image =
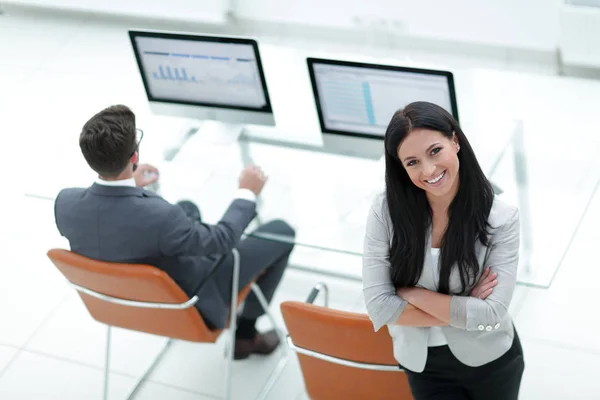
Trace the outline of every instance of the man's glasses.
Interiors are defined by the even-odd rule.
[[[136,145],[131,155],[132,156],[139,150],[139,146],[143,138],[144,134],[143,130],[139,129],[136,128]]]

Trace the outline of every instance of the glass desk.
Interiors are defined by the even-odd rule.
[[[596,157],[600,149],[600,137],[578,132],[571,132],[560,140],[548,140],[548,131],[556,129],[549,119],[521,124],[521,128],[516,130],[507,147],[502,153],[489,178],[505,190],[501,197],[507,202],[518,205],[520,211],[521,239],[520,262],[518,280],[527,285],[546,288],[550,286],[568,252],[574,238],[600,185],[600,158]]]
[[[194,135],[172,161],[166,161],[156,153],[142,147],[142,159],[158,166],[162,174],[158,192],[172,203],[186,198],[199,206],[204,221],[214,223],[219,220],[235,195],[239,173],[246,164],[257,163],[270,176],[258,203],[258,216],[247,230],[248,235],[261,223],[274,219],[284,219],[296,229],[296,237],[261,236],[265,240],[292,241],[297,245],[290,261],[293,268],[360,281],[361,275],[363,237],[367,214],[373,197],[384,189],[384,162],[309,151],[248,141],[222,142],[207,141],[200,135]],[[581,152],[558,143],[540,143],[544,132],[536,127],[530,128],[518,120],[495,124],[476,134],[478,124],[462,123],[484,171],[504,192],[499,196],[509,203],[519,206],[521,214],[521,253],[518,280],[519,284],[547,288],[557,271],[600,180],[600,168],[594,155],[600,147],[600,141],[588,143],[589,151],[582,156]],[[24,190],[27,195],[51,201],[62,187],[90,185],[94,178],[81,157],[47,167],[46,174],[57,178]]]

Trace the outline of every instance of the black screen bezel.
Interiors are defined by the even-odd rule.
[[[257,41],[253,39],[246,38],[217,36],[211,36],[181,33],[160,32],[129,30],[129,36],[139,70],[143,83],[148,101],[155,102],[159,102],[172,104],[197,106],[228,109],[232,110],[251,111],[265,113],[273,113],[271,102],[263,68]],[[262,88],[265,98],[266,104],[262,107],[258,107],[239,106],[228,104],[205,102],[199,102],[184,100],[178,100],[170,98],[156,97],[151,95],[144,68],[136,41],[136,37],[156,38],[221,43],[251,45],[254,51],[256,61]]]
[[[357,137],[370,139],[383,140],[383,134],[381,137],[370,134],[332,129],[326,128],[324,116],[319,95],[314,67],[316,64],[374,69],[401,72],[405,72],[418,73],[428,75],[444,76],[447,80],[449,88],[451,106],[452,110],[451,113],[454,118],[459,121],[455,87],[453,74],[449,71],[416,68],[367,63],[307,57],[307,62],[315,104],[321,129],[323,133]]]

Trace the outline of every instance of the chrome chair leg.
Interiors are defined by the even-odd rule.
[[[269,318],[270,322],[274,328],[282,344],[286,342],[286,337],[277,326],[277,324],[272,314],[269,309],[269,305],[265,297],[260,288],[256,283],[251,283],[251,289],[254,293],[259,301],[264,311],[266,316]],[[286,348],[284,345],[282,348]],[[284,352],[288,352],[285,349]]]
[[[232,367],[235,349],[235,338],[237,326],[237,309],[239,285],[240,256],[237,249],[232,249],[233,259],[233,266],[232,289],[230,312],[229,332],[226,352],[227,360],[225,383],[225,400],[231,400],[232,382]]]
[[[282,353],[281,358],[269,376],[266,383],[263,386],[256,399],[259,400],[265,400],[284,370],[289,360],[289,352],[285,335],[283,333],[277,326],[275,319],[269,309],[269,305],[264,295],[257,284],[252,283],[251,288],[259,301],[262,307],[274,328],[280,340],[280,350]]]
[[[165,343],[157,355],[143,373],[136,381],[125,398],[128,400],[133,398],[139,388],[158,363],[172,342],[170,338],[165,341]],[[109,385],[110,363],[110,356],[112,332],[111,326],[107,326],[106,346],[105,355],[104,378],[103,400],[108,400],[109,394]]]
[[[230,310],[229,333],[225,352],[227,360],[225,383],[225,400],[230,400],[232,395],[232,367],[235,350],[235,341],[237,325],[237,307],[239,287],[240,256],[237,249],[233,249],[233,267],[232,290]],[[288,359],[288,349],[286,343],[286,338],[278,327],[272,314],[269,310],[269,305],[264,295],[257,284],[251,283],[251,289],[256,296],[264,311],[274,328],[280,340],[280,348],[282,353],[282,357],[270,375],[258,396],[257,399],[264,400],[287,365]]]
[[[111,326],[107,324],[107,333],[106,340],[105,357],[104,380],[103,399],[108,400],[109,379],[110,367],[110,359],[111,337]]]
[[[150,364],[134,384],[126,398],[128,400],[133,398],[142,384],[150,373],[151,373],[163,356],[168,348],[169,348],[173,341],[171,338],[168,338],[163,346],[155,357]]]

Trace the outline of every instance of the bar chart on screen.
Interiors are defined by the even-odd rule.
[[[210,55],[192,54],[157,52],[146,51],[145,55],[159,56],[149,60],[153,60],[152,65],[152,78],[156,80],[175,81],[197,83],[203,82],[205,83],[212,82],[242,84],[256,84],[257,78],[252,60],[244,58],[227,57]]]
[[[327,113],[329,121],[350,121],[364,125],[375,125],[370,88],[368,82],[355,81],[340,79],[321,79],[320,84],[323,105]]]
[[[244,61],[241,62],[235,59],[226,59],[223,57],[207,57],[205,58],[173,59],[151,63],[151,77],[157,81],[164,81],[203,84],[221,84],[254,85],[257,83],[257,75],[254,66]]]
[[[181,68],[177,67],[172,68],[167,65],[159,65],[158,71],[153,72],[153,78],[157,80],[162,80],[181,81],[185,82],[198,83],[198,82],[195,76],[189,76],[185,67]]]
[[[232,99],[236,99],[235,103],[244,106],[264,106],[265,98],[256,57],[251,46],[215,43],[202,43],[156,39],[139,42],[142,47],[141,60],[149,93],[156,98],[172,98],[199,103],[205,102],[229,104]]]

